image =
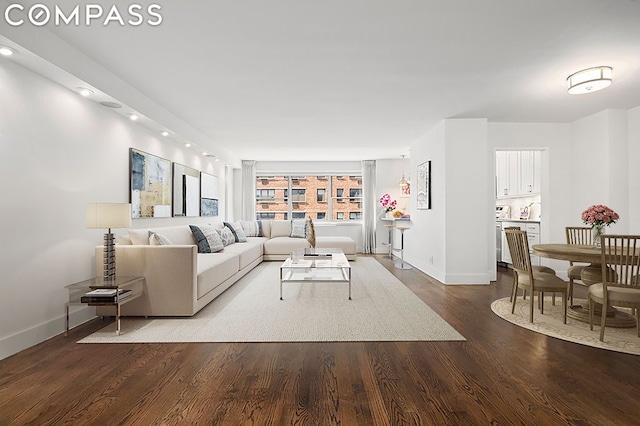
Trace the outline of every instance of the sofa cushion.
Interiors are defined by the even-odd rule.
[[[278,237],[272,238],[264,242],[264,255],[273,255],[290,254],[294,249],[305,248],[310,248],[310,244],[306,239],[300,238],[291,238],[287,236],[285,237]]]
[[[295,238],[306,238],[306,220],[304,219],[294,219],[291,223],[291,230],[290,237]]]
[[[218,233],[214,227],[210,225],[202,225],[198,226],[194,225],[189,225],[194,237],[195,237],[198,248],[198,253],[214,253],[222,250],[224,246]]]
[[[163,235],[153,231],[149,231],[149,244],[152,245],[171,245],[173,244],[167,237]]]
[[[259,222],[261,222],[262,234],[263,237],[270,238],[271,236],[271,221],[269,220],[263,220]]]
[[[192,245],[196,244],[195,240],[189,226],[184,225],[175,226],[152,228],[130,229],[128,230],[132,245],[149,245],[149,231],[159,233],[166,237],[175,245]]]
[[[289,237],[291,233],[291,222],[282,220],[276,220],[271,222],[271,227],[270,238],[281,237]]]
[[[200,298],[218,286],[239,271],[239,255],[232,253],[219,252],[215,253],[197,254],[197,297]]]
[[[247,242],[242,244],[234,244],[234,245],[225,247],[224,252],[237,254],[239,257],[239,268],[243,269],[262,257],[263,253],[263,241],[266,240],[262,237],[248,237]]]
[[[316,239],[316,248],[337,248],[342,250],[346,254],[350,254],[352,255],[356,253],[356,243],[352,238],[343,236],[317,236]]]

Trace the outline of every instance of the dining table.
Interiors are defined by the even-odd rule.
[[[602,282],[602,257],[600,247],[592,245],[571,244],[563,243],[551,243],[549,244],[537,244],[531,246],[532,254],[540,257],[588,264],[581,272],[581,281],[588,286]],[[629,328],[634,328],[636,325],[634,316],[610,306],[607,308],[606,323],[606,327]],[[589,310],[588,301],[579,304],[575,304],[567,307],[567,316],[573,319],[589,323]],[[602,308],[602,304],[596,304],[594,311],[594,322],[597,322],[601,316]]]

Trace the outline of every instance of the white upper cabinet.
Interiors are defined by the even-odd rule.
[[[496,194],[497,198],[507,198],[539,194],[540,192],[540,161],[541,155],[540,151],[496,151]]]
[[[540,165],[541,151],[520,151],[520,183],[518,193],[519,195],[538,194],[540,193]]]

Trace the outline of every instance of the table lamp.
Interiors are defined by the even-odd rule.
[[[114,279],[116,274],[115,257],[115,237],[111,232],[111,228],[124,228],[131,227],[131,204],[127,203],[89,203],[87,207],[86,216],[86,220],[87,228],[91,229],[100,228],[107,228],[108,232],[104,234],[104,263],[103,276],[105,280]]]

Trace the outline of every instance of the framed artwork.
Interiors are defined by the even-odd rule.
[[[200,199],[200,216],[218,216],[218,181],[216,176],[204,172],[200,172],[200,179],[201,188]]]
[[[422,210],[431,209],[431,162],[430,160],[418,165],[417,173],[417,190],[416,209]]]
[[[171,191],[172,182],[171,175],[172,173],[170,161],[130,147],[130,201],[132,205],[132,218],[171,217],[172,212]]]
[[[200,173],[198,170],[173,162],[173,216],[185,216],[190,217],[195,216],[199,216],[200,212]]]

